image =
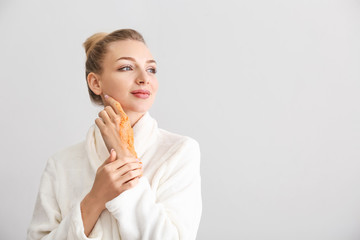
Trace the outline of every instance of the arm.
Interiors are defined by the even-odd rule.
[[[195,239],[201,216],[202,207],[201,198],[200,161],[200,153],[198,145],[196,141],[189,139],[174,148],[169,150],[169,157],[167,161],[157,172],[154,177],[153,188],[150,185],[146,177],[142,177],[137,186],[125,192],[106,204],[107,208],[118,221],[120,231],[122,239]]]
[[[89,236],[100,215],[105,208],[105,203],[114,198],[126,190],[134,186],[138,183],[138,176],[142,173],[141,168],[141,163],[131,158],[124,159],[123,161],[116,159],[116,152],[112,149],[110,152],[110,157],[98,168],[92,189],[85,197],[80,204],[85,235]]]

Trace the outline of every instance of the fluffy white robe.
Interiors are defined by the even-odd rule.
[[[80,202],[91,189],[98,167],[110,156],[104,142],[99,129],[95,124],[89,129],[86,141],[77,144],[67,148],[53,155],[48,161],[42,177],[32,220],[29,227],[27,239],[50,239],[55,240],[64,239],[120,239],[124,240],[141,239],[159,239],[163,240],[180,239],[195,239],[200,221],[202,209],[200,169],[200,154],[198,142],[191,138],[174,134],[159,128],[156,121],[147,113],[133,126],[135,149],[143,164],[144,173],[137,186],[124,192],[112,200],[106,203],[106,208],[101,214],[89,238],[85,237],[80,208]]]

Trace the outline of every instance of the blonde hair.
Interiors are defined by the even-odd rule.
[[[87,78],[89,73],[93,72],[98,74],[102,74],[102,63],[107,50],[108,45],[113,42],[125,40],[134,40],[142,42],[146,44],[141,34],[133,29],[121,29],[113,32],[109,34],[101,32],[102,33],[96,33],[89,37],[83,44],[86,53],[86,57],[87,57],[85,66],[86,70],[86,80]],[[92,102],[98,105],[104,105],[100,96],[95,94],[90,88],[87,81],[86,81],[90,98]]]

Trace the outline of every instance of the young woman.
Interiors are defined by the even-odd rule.
[[[85,141],[67,148],[53,155],[48,161],[42,177],[32,220],[28,230],[28,239],[167,239],[195,239],[202,212],[199,145],[196,141],[188,137],[178,135],[158,128],[156,120],[152,118],[148,112],[154,101],[158,87],[156,75],[156,64],[142,36],[134,30],[125,29],[106,34],[99,33],[92,36],[84,43],[87,57],[86,66],[86,77],[90,97],[93,102],[105,106],[89,130]]]

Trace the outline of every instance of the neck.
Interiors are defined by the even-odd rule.
[[[142,117],[145,113],[131,112],[126,112],[127,116],[128,116],[130,121],[131,127],[135,127],[134,126]]]

